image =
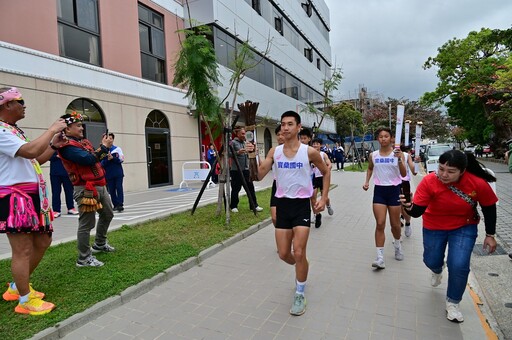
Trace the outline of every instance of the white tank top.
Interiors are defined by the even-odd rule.
[[[395,186],[401,184],[402,179],[400,174],[398,162],[398,158],[394,156],[393,150],[389,154],[385,156],[380,156],[379,150],[372,152],[372,157],[374,165],[373,173],[374,177],[374,181],[375,185],[386,186]]]
[[[408,165],[408,160],[409,154],[405,152],[403,152],[403,160],[406,170],[406,176],[402,177],[402,180],[405,181],[409,181],[411,180],[409,164]]]
[[[312,174],[308,153],[308,145],[301,144],[295,156],[291,159],[287,158],[283,151],[283,145],[277,146],[275,150],[273,158],[275,166],[276,190],[275,196],[279,198],[309,198],[313,195],[313,190],[311,178]]]
[[[313,172],[313,173],[316,178],[321,177],[323,177],[323,175],[319,169],[315,166],[312,163],[311,165]],[[323,160],[325,164],[324,155],[326,154],[322,151],[320,151],[320,154],[322,158],[322,162]]]

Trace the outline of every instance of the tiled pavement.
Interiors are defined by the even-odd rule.
[[[466,321],[458,324],[447,321],[445,315],[445,302],[446,280],[437,288],[430,287],[430,272],[422,263],[422,250],[420,220],[413,220],[413,235],[403,241],[405,259],[401,262],[394,260],[390,232],[388,228],[385,252],[386,270],[374,271],[370,265],[375,256],[374,239],[374,220],[371,208],[372,191],[362,191],[364,173],[333,172],[332,182],[338,185],[330,194],[335,214],[331,217],[324,213],[322,228],[312,228],[308,248],[310,272],[306,289],[308,308],[303,316],[295,317],[288,314],[294,291],[294,269],[277,258],[272,226],[267,227],[201,261],[199,265],[181,273],[158,285],[154,284],[149,291],[130,301],[115,298],[74,318],[82,321],[83,326],[68,333],[65,322],[61,323],[61,332],[55,327],[37,335],[52,338],[65,335],[65,339],[484,339],[488,336],[467,288],[461,306]],[[103,308],[110,311],[103,314],[96,312]],[[108,272],[108,265],[99,269]],[[150,281],[140,285],[152,285]]]

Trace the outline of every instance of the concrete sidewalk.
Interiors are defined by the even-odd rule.
[[[401,262],[395,261],[390,229],[386,233],[387,237],[385,251],[386,269],[378,271],[370,268],[375,256],[374,239],[374,219],[371,207],[372,191],[363,192],[364,173],[333,172],[331,181],[338,186],[330,195],[335,212],[332,217],[324,213],[323,223],[320,229],[312,228],[308,248],[310,270],[306,291],[308,305],[306,313],[299,317],[291,316],[289,312],[294,292],[294,268],[280,261],[276,253],[273,226],[266,227],[205,259],[197,265],[166,280],[161,277],[141,283],[131,291],[148,291],[131,300],[118,297],[99,304],[55,328],[46,329],[35,337],[77,339],[485,339],[488,335],[467,288],[460,308],[466,320],[460,324],[449,322],[445,316],[446,273],[442,284],[436,288],[430,287],[430,272],[422,262],[421,219],[413,220],[413,235],[403,241],[405,259]],[[84,325],[70,332],[72,325]],[[98,270],[109,272],[107,265]]]

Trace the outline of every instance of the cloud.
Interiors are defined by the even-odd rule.
[[[412,0],[325,0],[331,11],[331,26],[330,39],[334,62],[342,67],[344,78],[335,97],[339,99],[354,96],[360,85],[364,85],[370,92],[379,94],[385,99],[389,97],[416,100],[425,92],[434,90],[437,83],[436,70],[423,70],[422,66],[428,57],[437,55],[437,49],[449,40],[455,38],[465,38],[470,31],[479,31],[482,27],[506,29],[511,27],[512,1],[490,0],[486,1],[474,0],[432,0],[428,1]]]

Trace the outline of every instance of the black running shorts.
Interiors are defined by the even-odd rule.
[[[311,215],[310,198],[299,198],[295,199],[287,198],[276,198],[277,203],[276,206],[276,228],[283,229],[293,229],[294,227],[301,226],[310,227],[311,220]]]

